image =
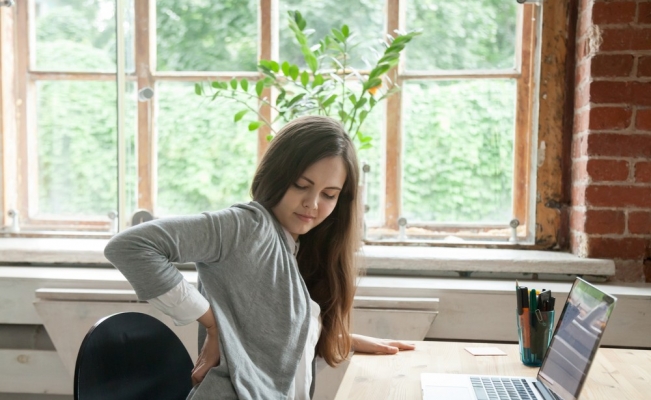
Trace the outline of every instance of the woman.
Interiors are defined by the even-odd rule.
[[[355,287],[356,271],[353,254],[358,247],[358,165],[354,147],[341,123],[327,117],[307,116],[296,119],[285,126],[273,140],[258,167],[251,188],[253,201],[247,204],[237,204],[227,209],[193,216],[155,220],[129,229],[115,236],[106,247],[105,255],[129,280],[139,297],[172,317],[177,325],[197,320],[206,330],[206,337],[192,375],[196,385],[189,397],[194,400],[213,399],[309,399],[312,380],[312,359],[316,354],[333,366],[344,360],[352,348],[363,352],[394,353],[401,349],[412,349],[413,345],[349,334],[349,322]],[[172,262],[195,262],[202,286],[203,296],[184,280]]]

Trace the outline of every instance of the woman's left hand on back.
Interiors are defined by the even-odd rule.
[[[353,350],[357,352],[376,354],[395,354],[402,350],[411,350],[415,349],[415,345],[413,343],[389,339],[383,339],[360,335],[356,334],[352,334]]]

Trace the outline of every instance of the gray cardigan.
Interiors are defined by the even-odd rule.
[[[192,400],[217,399],[285,399],[292,383],[305,346],[309,321],[308,292],[278,221],[260,204],[253,202],[247,204],[238,204],[224,210],[191,216],[155,220],[131,228],[114,236],[105,248],[105,255],[124,275],[131,284],[141,300],[148,300],[166,293],[181,281],[182,276],[171,262],[194,262],[207,297],[219,326],[221,351],[221,361],[217,367],[211,369],[192,396]]]

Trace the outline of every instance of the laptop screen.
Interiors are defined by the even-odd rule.
[[[569,294],[546,355],[537,378],[544,382],[549,389],[565,399],[576,399],[586,379],[589,369],[598,349],[607,322],[614,308],[616,298],[605,293],[583,280],[577,278]]]

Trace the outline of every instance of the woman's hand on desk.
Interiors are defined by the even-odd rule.
[[[358,352],[376,354],[395,354],[402,350],[411,350],[415,349],[415,345],[412,343],[388,339],[381,339],[362,335],[352,334],[353,351]]]

